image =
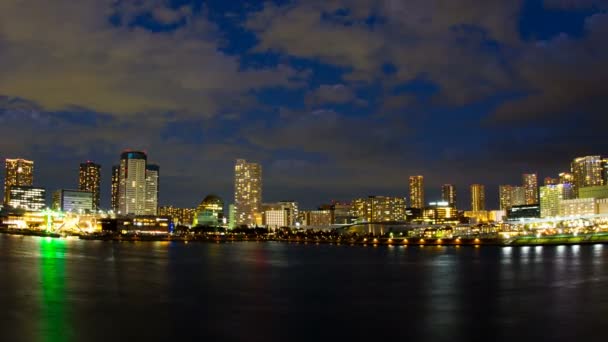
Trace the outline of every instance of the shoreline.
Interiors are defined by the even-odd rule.
[[[608,244],[608,233],[595,233],[593,234],[542,236],[543,237],[529,236],[522,236],[509,239],[495,238],[453,238],[447,239],[431,238],[427,239],[419,238],[389,238],[385,237],[356,239],[352,238],[311,239],[307,238],[284,238],[240,235],[236,236],[205,236],[137,235],[68,235],[83,240],[88,240],[122,242],[167,242],[198,243],[223,243],[246,242],[275,242],[305,244],[320,244],[362,246],[454,246],[471,246],[475,247],[488,246],[510,247],[576,245]],[[0,234],[20,236],[33,236],[53,238],[61,238],[68,237],[55,233],[48,233],[44,231],[38,231],[0,228]]]

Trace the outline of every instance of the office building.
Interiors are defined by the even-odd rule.
[[[424,184],[424,177],[420,175],[416,176],[409,176],[410,202],[410,207],[422,209],[425,205]]]
[[[584,187],[579,189],[579,198],[594,198],[599,199],[608,198],[608,185],[600,185],[602,186],[598,186]]]
[[[428,206],[424,208],[422,216],[422,221],[431,224],[447,224],[445,223],[457,224],[459,220],[458,212],[454,206],[449,204],[446,200],[441,202],[431,202]]]
[[[575,198],[577,199],[562,200],[560,209],[563,216],[573,216],[594,215],[598,213],[598,203],[596,199],[592,198]]]
[[[573,189],[575,197],[578,197],[579,191],[580,188],[594,186],[603,185],[604,181],[602,175],[603,171],[602,160],[599,156],[587,156],[574,159],[571,165],[571,170],[573,178]]]
[[[45,198],[46,194],[46,190],[43,188],[28,186],[18,186],[12,185],[8,187],[9,191],[9,197],[8,206],[12,208],[23,209],[29,211],[38,211],[43,210],[46,206],[46,202]]]
[[[299,217],[300,215],[299,221],[305,226],[328,226],[332,224],[331,219],[332,221],[332,215],[330,210],[314,210],[310,211],[301,211]]]
[[[163,206],[158,209],[158,216],[163,217],[167,217],[171,218],[171,221],[176,225],[188,226],[192,226],[195,218],[196,209],[192,208],[182,208],[171,206]]]
[[[15,186],[33,186],[33,182],[34,162],[29,160],[21,159],[6,159],[5,164],[4,202],[5,205],[10,202],[10,187]]]
[[[500,186],[499,187],[499,199],[500,209],[503,210],[508,210],[513,204],[512,205],[512,200],[513,186],[509,185],[502,185]]]
[[[78,190],[82,191],[86,191],[92,193],[93,197],[93,209],[97,211],[100,207],[100,190],[101,170],[101,166],[90,161],[85,162],[87,163],[81,163],[79,170],[79,181]]]
[[[360,222],[389,222],[404,221],[405,219],[406,202],[404,198],[397,197],[377,196],[368,196],[370,197],[355,199],[353,202],[353,209],[355,216],[357,216]]]
[[[536,174],[522,174],[522,183],[525,193],[525,204],[528,205],[538,204],[539,195],[538,194],[538,179]]]
[[[242,225],[253,226],[258,224],[261,218],[262,190],[262,166],[257,163],[250,163],[242,159],[237,159],[235,166],[235,196],[234,201],[236,226]]]
[[[145,215],[150,215],[154,216],[158,214],[158,208],[159,186],[159,175],[160,173],[158,165],[154,165],[148,164],[146,167],[146,178],[145,187],[146,191],[145,204]]]
[[[120,176],[120,166],[112,166],[111,192],[111,208],[114,212],[118,212],[119,210],[119,193],[120,179],[119,174]]]
[[[53,193],[53,203],[52,208],[59,211],[77,213],[88,213],[96,210],[94,193],[87,191],[59,189]]]
[[[334,224],[350,224],[355,223],[357,218],[353,211],[352,203],[348,202],[334,202],[332,206],[333,215],[332,222]]]
[[[262,211],[264,214],[264,224],[268,226],[275,225],[279,222],[278,216],[277,212],[281,212],[282,218],[280,219],[281,225],[278,227],[289,226],[295,226],[299,214],[298,203],[290,200],[291,201],[284,201],[273,203],[264,203],[262,206]],[[272,224],[268,222],[269,218],[266,214],[269,212],[273,212],[271,214],[274,220]]]
[[[560,216],[563,214],[560,210],[562,201],[572,198],[572,184],[559,184],[557,185],[548,185],[540,187],[540,215],[542,218],[549,217],[553,217]]]
[[[604,185],[608,185],[608,158],[604,158],[602,161],[602,173],[603,183]]]
[[[471,190],[471,211],[475,212],[484,211],[485,211],[485,189],[484,185],[478,184],[474,184],[470,186]]]
[[[194,226],[198,225],[207,226],[215,226],[219,225],[223,223],[224,216],[224,202],[218,195],[210,194],[204,198],[196,209],[195,219],[194,220]]]
[[[456,197],[455,186],[451,184],[444,184],[442,187],[442,200],[443,202],[447,202],[449,206],[454,207],[456,207]]]
[[[509,220],[514,220],[529,219],[540,218],[540,204],[535,204],[533,205],[524,205],[512,206],[507,212],[507,216]]]

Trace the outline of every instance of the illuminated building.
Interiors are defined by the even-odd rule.
[[[38,211],[43,210],[46,206],[46,202],[45,198],[46,194],[46,190],[43,188],[34,187],[30,186],[19,186],[11,185],[9,188],[9,199],[8,206],[12,208],[22,209],[29,211]]]
[[[563,215],[560,211],[562,201],[572,198],[572,184],[559,184],[557,185],[548,185],[540,187],[540,215],[542,218],[547,217],[553,217]]]
[[[559,184],[568,184],[566,183],[572,184],[573,182],[573,177],[572,173],[568,172],[563,172],[559,174]]]
[[[4,197],[4,203],[5,205],[10,202],[10,186],[33,186],[33,180],[34,162],[29,160],[21,159],[6,159],[5,164],[6,169],[5,170]]]
[[[156,215],[158,211],[159,173],[159,167],[155,165],[147,165],[147,156],[144,152],[136,151],[126,151],[121,154],[120,168],[118,174],[118,213],[122,215]]]
[[[545,177],[544,180],[544,185],[555,185],[560,184],[559,178]]]
[[[603,169],[602,164],[602,159],[598,156],[587,156],[574,159],[571,165],[571,169],[573,180],[573,189],[575,197],[578,197],[579,189],[585,187],[603,185],[603,180],[602,173]]]
[[[260,221],[261,215],[262,193],[262,168],[260,164],[256,163],[248,163],[246,160],[238,159],[235,165],[235,198],[234,202],[235,210],[235,222],[237,226],[244,225],[251,226],[255,225]]]
[[[478,211],[465,211],[464,213],[464,217],[470,219],[471,224],[472,223],[482,223],[489,222],[489,212],[485,210],[482,210]]]
[[[327,226],[332,224],[331,219],[332,219],[332,215],[330,210],[313,210],[311,211],[301,211],[299,217],[299,221],[305,226]]]
[[[525,204],[528,205],[538,204],[538,180],[536,174],[522,174],[522,180],[523,186],[525,193]]]
[[[196,213],[194,221],[194,226],[200,225],[207,226],[216,226],[222,223],[224,216],[224,203],[222,199],[218,196],[211,194],[204,198],[196,209]]]
[[[282,227],[289,226],[288,221],[288,215],[285,210],[275,209],[264,210],[264,223],[267,227],[272,228],[278,228]]]
[[[293,201],[282,201],[275,203],[266,203],[262,205],[262,210],[264,213],[264,224],[268,226],[275,226],[281,221],[279,227],[288,226],[295,226],[299,214],[298,210],[298,206],[297,202]],[[269,223],[269,218],[267,215],[268,212],[272,212],[271,214],[273,223]],[[278,212],[282,213],[281,219],[278,218]]]
[[[53,202],[52,209],[65,212],[82,213],[87,213],[96,210],[94,202],[95,201],[93,193],[88,191],[70,190],[61,189],[53,192]]]
[[[533,205],[522,205],[512,206],[507,212],[507,216],[509,220],[515,220],[533,218],[540,218],[540,204],[535,204]]]
[[[598,213],[597,199],[592,198],[579,198],[566,200],[561,201],[561,206],[560,210],[561,212],[561,216],[569,216],[590,215],[594,215]]]
[[[457,224],[459,221],[458,213],[454,206],[450,205],[446,200],[442,202],[431,202],[428,206],[424,208],[422,218],[423,221],[432,224],[441,224],[450,223]]]
[[[111,208],[114,212],[118,212],[119,208],[119,189],[120,181],[119,183],[120,167],[118,166],[113,166],[112,169],[111,192]]]
[[[449,206],[455,207],[456,205],[456,197],[455,186],[451,184],[444,184],[442,187],[442,200],[443,202],[447,202]]]
[[[603,183],[604,185],[608,185],[608,158],[604,158],[602,161],[602,173]]]
[[[409,176],[410,201],[410,205],[412,208],[416,208],[423,209],[425,204],[424,185],[424,177],[420,175],[416,176]]]
[[[154,165],[148,164],[146,167],[146,178],[145,187],[146,191],[145,204],[145,215],[150,215],[154,216],[158,214],[158,207],[159,185],[159,165]]]
[[[192,226],[195,218],[196,209],[192,208],[181,208],[170,206],[163,206],[159,207],[159,211],[158,215],[162,217],[170,217],[172,221],[177,225]]]
[[[526,205],[525,190],[525,188],[521,186],[514,186],[512,189],[511,202],[512,200],[512,206],[517,206]]]
[[[100,190],[101,170],[101,166],[90,161],[85,162],[87,163],[81,163],[79,170],[79,183],[78,190],[91,192],[93,197],[93,209],[98,210],[100,206]]]
[[[579,198],[594,198],[599,199],[608,198],[608,185],[600,185],[602,186],[598,186],[584,187],[579,189]]]
[[[486,211],[485,210],[485,189],[484,185],[478,184],[474,184],[470,186],[471,190],[471,211],[476,212]]]
[[[513,204],[512,205],[512,200],[513,186],[509,185],[502,185],[500,186],[499,187],[499,197],[500,209],[503,210],[508,210]]]
[[[608,214],[608,198],[603,198],[601,199],[596,199],[597,209],[597,214],[603,215]]]
[[[131,217],[107,218],[101,220],[102,231],[119,232],[126,234],[140,233],[147,234],[165,234],[170,232],[173,223],[169,217],[141,216],[135,216]]]
[[[351,224],[356,222],[356,216],[353,211],[352,203],[344,202],[334,202],[332,206],[333,216],[332,223],[337,224]]]
[[[405,198],[380,196],[370,196],[367,198],[354,199],[353,206],[354,215],[357,216],[360,221],[367,222],[386,222],[403,221],[407,218],[405,213],[406,205]]]

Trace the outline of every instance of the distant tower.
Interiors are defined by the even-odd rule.
[[[235,165],[235,196],[234,200],[235,216],[235,221],[236,225],[246,225],[251,226],[256,224],[256,217],[261,214],[262,194],[262,168],[260,164],[256,163],[248,163],[246,160],[238,159]]]
[[[6,159],[5,163],[6,169],[4,189],[4,204],[8,204],[10,201],[10,188],[13,186],[33,186],[33,180],[34,162],[29,160],[21,159]]]
[[[119,208],[118,212],[123,215],[133,214],[138,215],[146,215],[146,172],[147,156],[144,152],[134,151],[122,152],[119,173]]]
[[[537,175],[535,174],[522,174],[522,184],[525,190],[525,199],[526,205],[538,204],[539,196],[538,191],[539,191]]]
[[[447,202],[449,206],[454,207],[456,206],[456,197],[455,186],[451,184],[444,184],[442,187],[442,201]]]
[[[425,205],[424,196],[424,177],[420,175],[416,176],[409,176],[410,200],[410,207],[422,209]]]
[[[93,195],[93,210],[98,210],[100,206],[100,188],[101,170],[101,166],[90,161],[85,162],[87,163],[81,163],[79,171],[79,183],[78,190],[83,191],[91,192]]]
[[[499,186],[499,194],[500,210],[506,210],[510,209],[513,205],[513,201],[512,197],[513,193],[513,186],[509,185],[503,185]]]
[[[120,166],[112,166],[112,170],[111,193],[111,208],[114,212],[118,212],[119,208],[119,188],[120,180],[119,182],[120,176]]]
[[[485,209],[485,189],[484,185],[477,184],[473,184],[472,186],[471,184],[471,210],[475,212],[484,211]]]
[[[598,156],[587,156],[574,159],[571,165],[571,169],[573,181],[573,192],[575,197],[578,197],[579,189],[583,187],[602,185],[604,182],[602,175],[603,168],[602,165],[602,159]]]
[[[159,184],[159,165],[147,165],[146,170],[146,193],[145,214],[148,215],[154,215],[154,216],[158,214],[158,206]]]

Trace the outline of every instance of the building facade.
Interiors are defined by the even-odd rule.
[[[235,166],[235,190],[234,201],[236,226],[242,225],[253,226],[258,224],[258,217],[261,217],[262,193],[262,166],[257,163],[250,163],[243,159],[237,159]]]
[[[158,213],[159,184],[160,174],[160,169],[158,165],[154,165],[148,164],[146,167],[146,180],[145,187],[146,191],[145,204],[145,215],[157,215]]]
[[[148,165],[146,153],[138,151],[126,151],[121,154],[121,160],[118,175],[118,213],[122,215],[158,215],[159,176],[159,167],[156,165]]]
[[[594,215],[598,213],[598,209],[597,200],[593,198],[586,198],[582,199],[578,198],[576,199],[563,200],[561,203],[561,208],[562,216]]]
[[[180,208],[172,206],[164,206],[159,208],[158,216],[165,217],[170,217],[172,221],[175,225],[192,226],[195,218],[196,209],[192,208]]]
[[[565,200],[572,198],[572,184],[559,184],[557,185],[548,185],[540,187],[540,214],[541,218],[550,217],[562,216],[563,215],[561,203]]]
[[[119,210],[119,206],[120,200],[119,202],[120,195],[119,197],[120,179],[120,166],[112,166],[111,192],[111,208],[114,212],[118,212]]]
[[[18,209],[23,209],[29,211],[39,211],[43,210],[46,206],[46,190],[43,188],[34,187],[30,186],[17,186],[11,185],[9,188],[9,199],[8,206]]]
[[[424,177],[420,175],[415,176],[410,176],[409,179],[410,201],[410,207],[422,209],[425,205],[424,182]]]
[[[444,184],[442,187],[442,201],[448,203],[448,205],[455,208],[456,206],[456,195],[455,186],[452,184]]]
[[[33,186],[33,182],[34,162],[29,160],[21,159],[6,159],[5,164],[5,172],[4,195],[4,205],[8,204],[10,201],[10,187],[15,186]]]
[[[218,195],[210,194],[204,198],[196,209],[195,219],[193,225],[195,226],[199,225],[208,226],[216,226],[220,224],[225,217],[224,212],[224,202]]]
[[[78,190],[82,191],[86,191],[92,193],[93,197],[93,209],[97,211],[100,207],[100,192],[101,170],[101,165],[88,161],[85,163],[81,163],[79,169],[79,181]]]
[[[571,164],[571,171],[574,185],[573,190],[576,197],[578,197],[580,187],[581,188],[586,187],[603,185],[604,180],[602,176],[603,170],[603,161],[600,156],[586,156],[584,157],[575,158]]]
[[[53,193],[53,209],[65,212],[80,213],[88,213],[96,210],[94,193],[87,191],[59,189]]]
[[[361,198],[353,200],[353,210],[356,217],[357,215],[359,222],[384,222],[405,221],[406,217],[405,211],[406,209],[406,202],[404,198],[397,197],[377,196],[370,196],[367,198]]]
[[[584,187],[579,189],[579,198],[594,198],[599,199],[608,198],[608,185],[600,185],[602,186],[598,186]]]
[[[471,190],[471,211],[476,212],[485,211],[485,189],[484,185],[478,184],[474,184],[470,186]]]
[[[525,193],[525,204],[528,205],[538,204],[539,200],[539,192],[538,179],[537,174],[530,173],[532,174],[522,174],[522,185],[524,189]]]

